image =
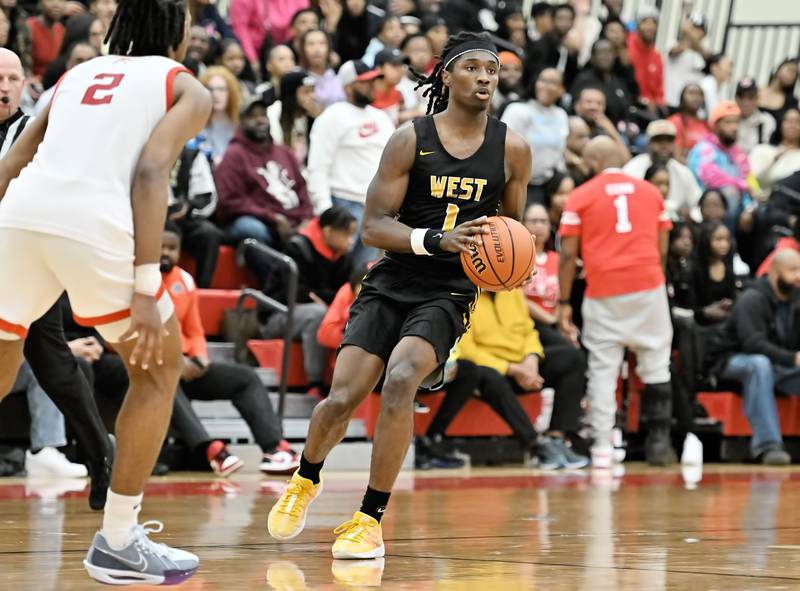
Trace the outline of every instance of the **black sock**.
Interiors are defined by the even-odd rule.
[[[374,518],[379,522],[380,522],[389,500],[391,492],[383,492],[375,490],[368,486],[362,501],[360,511]]]
[[[324,463],[324,461],[315,464],[308,461],[303,453],[302,455],[301,453],[300,464],[298,472],[301,477],[311,480],[314,485],[319,484],[320,480],[320,473]]]

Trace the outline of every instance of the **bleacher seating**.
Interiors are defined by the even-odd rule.
[[[247,268],[238,266],[236,258],[236,251],[233,247],[227,246],[221,246],[219,252],[217,265],[212,280],[211,288],[216,289],[241,289],[245,287],[258,287],[259,283],[251,272]],[[193,258],[186,252],[184,252],[179,262],[179,266],[194,275],[196,266]]]

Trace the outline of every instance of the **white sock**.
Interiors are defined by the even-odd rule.
[[[120,550],[127,546],[130,540],[131,530],[137,525],[143,494],[128,496],[117,494],[109,489],[105,506],[101,532],[112,549]]]

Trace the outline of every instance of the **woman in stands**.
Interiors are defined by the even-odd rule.
[[[701,87],[697,84],[692,83],[685,86],[680,96],[678,111],[667,119],[676,126],[676,144],[678,152],[677,157],[685,163],[688,151],[710,131],[707,122],[700,114],[705,101],[704,93]]]
[[[729,317],[738,289],[737,282],[733,268],[734,251],[730,232],[724,223],[717,221],[702,226],[698,239],[692,285],[695,296],[695,317],[699,323],[706,325],[720,323]]]
[[[345,92],[336,74],[331,66],[331,47],[329,38],[326,32],[321,30],[312,30],[305,33],[301,38],[299,59],[300,67],[308,72],[315,81],[315,98],[323,107],[346,99]]]
[[[751,171],[756,177],[762,190],[767,195],[777,183],[800,169],[800,110],[792,106],[783,112],[770,144],[762,144],[755,147],[750,154]]]
[[[760,109],[772,115],[778,121],[784,111],[790,108],[798,108],[798,100],[794,95],[794,88],[798,79],[798,65],[797,58],[784,60],[775,70],[772,74],[768,85],[759,91],[758,105]]]
[[[209,67],[200,80],[211,93],[213,104],[211,117],[202,134],[210,152],[212,160],[215,165],[221,161],[234,134],[239,124],[239,113],[241,101],[241,96],[237,79],[228,69],[221,66]]]

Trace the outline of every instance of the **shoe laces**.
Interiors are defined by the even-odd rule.
[[[362,523],[361,518],[354,518],[337,527],[334,531],[334,534],[341,535],[340,537],[348,539],[357,542],[361,542],[365,540],[369,526]]]
[[[288,485],[281,498],[277,511],[292,517],[296,518],[300,517],[305,506],[304,500],[309,491],[307,486],[302,482],[294,480],[289,480]]]
[[[151,520],[135,526],[133,530],[134,540],[134,545],[139,551],[169,558],[169,547],[162,543],[156,543],[147,536],[151,533],[161,533],[164,529],[164,523],[156,520]]]

